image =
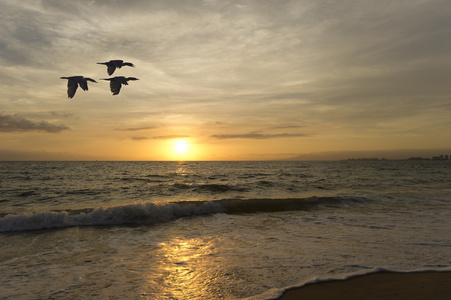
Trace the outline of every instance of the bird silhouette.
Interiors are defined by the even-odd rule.
[[[116,76],[118,77],[108,78],[104,78],[100,80],[105,80],[110,81],[110,89],[113,95],[118,95],[122,86],[122,84],[127,85],[129,80],[133,80],[133,81],[138,80],[140,79],[133,77],[129,77],[127,78],[123,76]]]
[[[89,81],[97,83],[97,81],[93,80],[93,79],[81,76],[72,76],[68,77],[59,77],[62,79],[66,79],[68,80],[67,89],[68,98],[73,98],[75,94],[78,87],[79,86],[85,91],[89,90],[88,89],[88,85],[87,81]]]
[[[107,66],[107,69],[108,75],[112,75],[116,69],[116,68],[120,68],[123,66],[127,66],[134,67],[134,64],[129,62],[125,62],[122,60],[110,60],[109,62],[97,63],[98,64],[102,64]]]

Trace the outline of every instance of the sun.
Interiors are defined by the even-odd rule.
[[[178,139],[173,139],[169,141],[165,144],[165,148],[164,154],[168,160],[175,161],[191,161],[198,160],[200,156],[199,155],[199,147],[192,139],[188,138],[180,138]]]
[[[189,150],[188,143],[184,140],[176,140],[174,143],[174,151],[178,154],[187,154]]]

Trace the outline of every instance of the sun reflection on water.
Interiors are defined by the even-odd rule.
[[[179,176],[188,176],[189,173],[188,172],[187,163],[182,161],[178,162],[177,163],[177,167],[176,174]]]
[[[215,255],[213,245],[204,239],[175,239],[160,244],[163,262],[161,272],[163,284],[165,287],[164,296],[170,299],[211,299],[212,295],[220,298],[218,291],[215,287],[216,276],[212,276],[212,271],[215,272],[214,261],[219,259]]]

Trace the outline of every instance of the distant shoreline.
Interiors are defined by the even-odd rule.
[[[434,157],[430,158],[418,157],[409,157],[411,158],[401,159],[397,159],[377,158],[350,158],[342,160],[343,161],[407,161],[449,161],[450,159],[446,157]]]

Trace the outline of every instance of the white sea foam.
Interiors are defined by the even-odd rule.
[[[58,212],[50,212],[28,213],[16,215],[8,215],[0,219],[0,232],[34,230],[56,228],[79,226],[108,225],[141,224],[151,224],[170,221],[182,217],[199,215],[217,213],[225,210],[220,205],[214,202],[205,202],[199,205],[187,203],[181,205],[173,203],[163,204],[148,203],[104,208],[97,208],[90,212],[85,212],[74,214],[66,211]]]
[[[318,209],[322,207],[339,209],[357,203],[369,202],[367,198],[359,197],[312,197],[308,198],[296,198],[280,199],[276,198],[254,199],[227,199],[215,201],[186,201],[162,204],[154,203],[145,203],[93,209],[94,210],[49,212],[26,213],[14,215],[10,214],[0,219],[0,232],[20,231],[70,227],[79,226],[123,225],[132,224],[153,224],[170,221],[178,218],[219,213],[231,213],[231,214],[285,211],[296,210],[306,210]]]

